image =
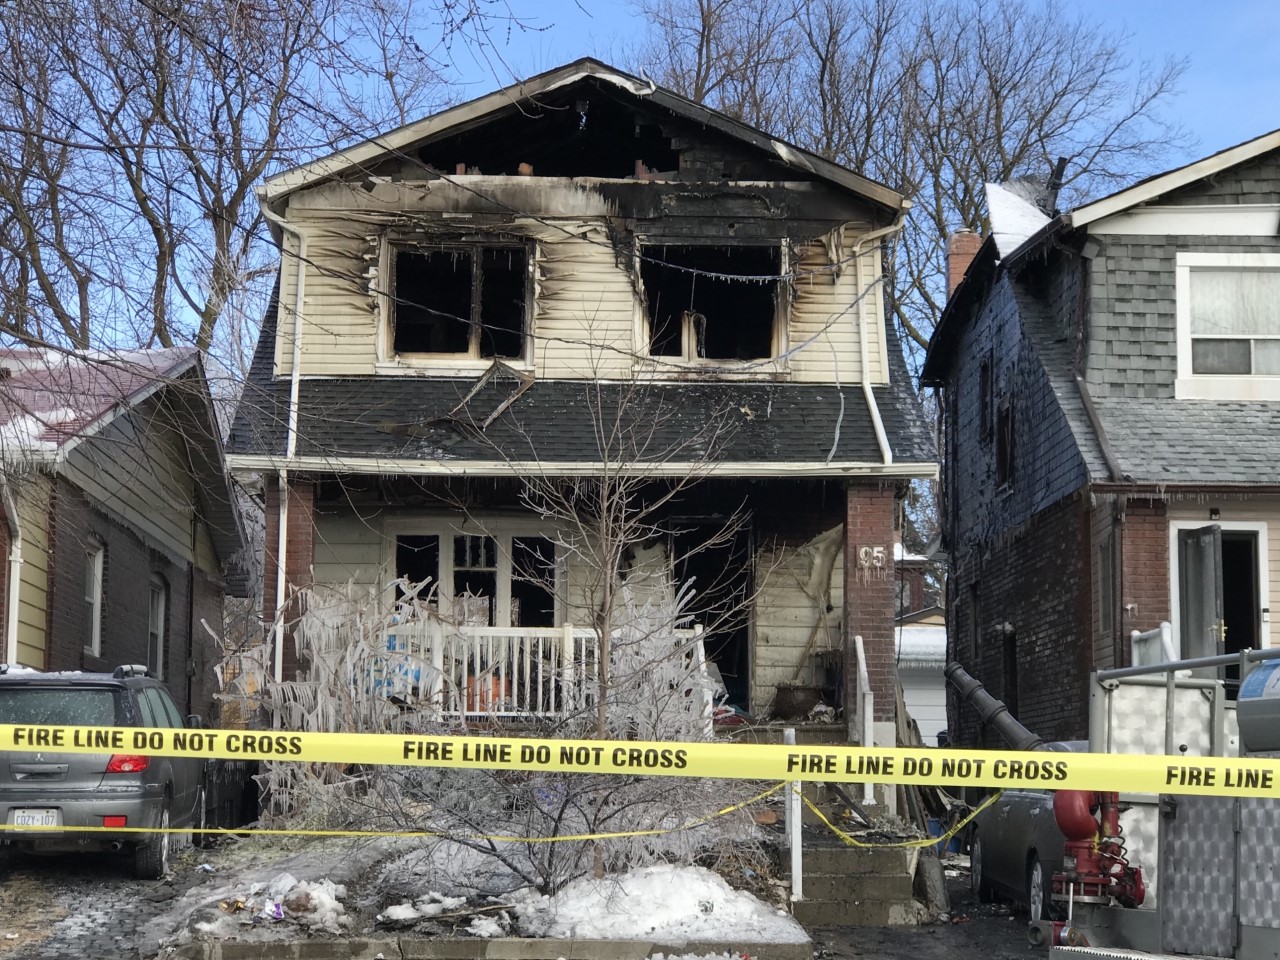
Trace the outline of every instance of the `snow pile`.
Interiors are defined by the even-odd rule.
[[[570,883],[554,897],[536,896],[515,905],[516,922],[523,935],[556,938],[655,940],[659,942],[714,941],[746,941],[788,943],[808,942],[807,934],[792,917],[745,892],[733,890],[721,877],[706,868],[659,864],[601,880],[583,878]]]
[[[322,930],[337,934],[351,922],[340,899],[347,895],[346,887],[326,879],[313,882],[300,881],[282,898],[281,903],[289,917],[302,925],[314,930]]]
[[[455,910],[465,905],[467,901],[465,897],[450,897],[435,891],[432,891],[410,903],[406,902],[388,907],[376,916],[378,922],[405,922],[436,917],[448,911]]]
[[[1022,195],[1025,191],[1017,184],[999,184],[987,183],[985,186],[991,230],[1000,256],[1007,257],[1047,223],[1051,218],[1029,199]]]
[[[505,937],[506,931],[499,918],[481,915],[474,918],[467,927],[467,931],[473,936],[487,938]],[[507,919],[504,913],[501,919]]]
[[[300,881],[289,872],[278,873],[269,883],[254,882],[245,895],[233,895],[219,901],[214,905],[206,905],[192,914],[188,926],[191,933],[200,938],[225,939],[243,937],[247,928],[273,925],[287,920],[307,929],[339,934],[352,924],[341,901],[347,894],[347,887],[327,879]]]

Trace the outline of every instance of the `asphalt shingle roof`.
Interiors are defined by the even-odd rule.
[[[840,429],[832,461],[881,463],[872,421],[860,387],[766,382],[629,383],[553,380],[537,381],[485,430],[478,427],[518,386],[514,377],[499,377],[450,417],[476,380],[405,377],[353,377],[301,380],[296,454],[303,457],[378,457],[387,459],[574,462],[610,459],[660,462],[717,461],[771,463],[826,461]],[[275,311],[270,309],[227,446],[231,454],[280,455],[284,454],[289,382],[270,377]],[[893,385],[875,388],[876,399],[896,462],[929,462],[936,459],[930,437],[895,341],[889,351],[900,355]],[[601,438],[616,423],[627,424],[624,441]]]

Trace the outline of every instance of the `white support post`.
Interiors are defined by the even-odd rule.
[[[790,853],[791,892],[790,897],[792,902],[803,900],[802,814],[801,795],[801,781],[788,782],[784,806],[785,830]],[[796,734],[794,728],[785,728],[783,732],[783,744],[790,746],[796,745]]]
[[[575,656],[574,629],[572,623],[565,623],[563,627],[562,652],[561,710],[566,714],[578,708],[578,699],[575,694]]]

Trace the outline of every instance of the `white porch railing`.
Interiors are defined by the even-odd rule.
[[[860,745],[869,749],[874,747],[874,693],[870,683],[863,640],[860,635],[855,635],[854,639],[857,661],[857,698],[856,705],[859,720],[858,724]],[[874,785],[868,780],[863,783],[863,798],[866,803],[874,802]]]
[[[598,643],[594,631],[569,625],[548,628],[452,626],[428,619],[386,627],[386,655],[377,657],[369,672],[370,693],[408,702],[443,717],[556,718],[594,709],[598,699]],[[681,643],[676,656],[683,657],[691,709],[710,726],[712,709],[701,626],[672,632]]]

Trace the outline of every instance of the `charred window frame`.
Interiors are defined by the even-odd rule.
[[[529,244],[513,241],[444,241],[436,243],[397,241],[389,245],[390,291],[388,323],[391,354],[402,357],[527,361],[529,357],[529,330],[532,250]]]
[[[650,240],[639,244],[636,269],[642,292],[644,312],[644,338],[649,358],[676,363],[726,365],[776,358],[785,352],[786,319],[791,286],[787,278],[791,258],[786,243],[752,244],[663,243]]]
[[[1015,412],[1011,397],[1007,394],[1001,398],[997,408],[995,438],[995,467],[997,487],[1003,489],[1012,488],[1015,478]]]

